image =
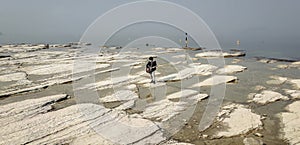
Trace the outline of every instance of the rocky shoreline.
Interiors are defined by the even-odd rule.
[[[262,144],[296,144],[300,143],[299,119],[300,79],[298,75],[300,71],[300,63],[280,60],[271,61],[244,59],[245,52],[235,51],[231,52],[191,50],[186,50],[178,48],[155,48],[146,51],[133,48],[118,54],[118,49],[106,47],[96,55],[97,59],[92,59],[87,56],[81,56],[86,60],[95,63],[95,68],[84,68],[74,71],[74,62],[77,55],[86,46],[91,44],[71,43],[67,44],[49,45],[44,44],[36,45],[25,44],[19,45],[4,45],[0,47],[0,120],[1,124],[0,135],[0,144],[243,144],[247,145]],[[218,113],[214,116],[212,124],[202,131],[198,129],[201,117],[204,113],[207,104],[211,98],[211,87],[227,84],[226,95]],[[151,84],[144,67],[148,57],[156,55],[159,66],[156,74],[157,78],[157,84]],[[86,91],[88,90],[96,91],[99,95],[95,102],[88,100],[84,103],[78,100],[73,91]],[[215,59],[220,57],[224,58],[226,63],[224,66],[216,66],[204,61],[208,59]],[[95,83],[81,85],[77,88],[73,88],[72,84],[93,76]],[[195,62],[189,63],[185,53],[189,53]],[[128,69],[131,70],[125,75],[118,76]],[[271,131],[272,126],[278,126],[275,131]],[[168,57],[168,59],[159,59],[163,57]]]

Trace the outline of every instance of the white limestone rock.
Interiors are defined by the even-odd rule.
[[[117,102],[121,102],[135,100],[138,98],[138,95],[134,92],[130,90],[120,90],[118,91],[117,91],[113,94],[99,99],[100,102],[104,103]]]
[[[76,138],[70,142],[70,145],[86,145],[84,144],[91,145],[115,145],[115,143],[106,139],[102,136],[96,133],[92,133],[94,134],[85,134]]]
[[[118,144],[149,144],[149,143],[153,144],[157,144],[167,139],[164,137],[162,132],[158,125],[151,121],[145,119],[139,118],[132,118],[129,116],[116,113],[116,118],[111,118],[114,120],[111,120],[106,123],[105,123],[95,126],[95,130],[100,133],[106,138]],[[109,116],[114,115],[112,114],[108,114]],[[104,118],[102,117],[102,119],[106,119]]]
[[[189,104],[186,102],[173,102],[166,99],[163,100],[149,104],[146,108],[142,114],[143,117],[149,119],[151,119],[162,120],[163,122],[168,120],[179,114],[187,108]]]
[[[135,92],[139,91],[138,90],[137,85],[133,84],[129,84],[131,85],[124,86],[125,89],[134,91]]]
[[[245,138],[243,141],[244,145],[263,145],[264,144],[263,141],[262,141],[258,139],[252,138],[254,137],[248,137],[250,138]]]
[[[289,144],[299,144],[300,140],[300,101],[296,101],[286,107],[286,110],[289,112],[283,112],[279,114],[279,115],[281,122],[282,129],[281,130],[281,138],[289,142]]]
[[[193,73],[194,75],[196,70],[195,68],[186,68],[178,72],[178,74],[176,78],[178,80],[188,79],[188,78],[192,77]]]
[[[194,100],[197,102],[199,102],[209,97],[207,94],[197,94],[197,95],[190,97],[187,99]]]
[[[90,84],[88,84],[80,88],[76,88],[80,90],[83,89],[95,89],[99,90],[104,89],[115,87],[123,85],[127,85],[136,81],[139,77],[137,76],[120,76],[122,77],[117,77],[109,78],[105,80]]]
[[[49,82],[44,83],[40,85],[39,84],[37,85],[30,86],[23,88],[13,88],[5,90],[1,90],[0,93],[0,97],[13,95],[14,94],[26,92],[32,91],[45,88],[52,85],[59,84],[70,81],[68,79],[66,80],[57,80]]]
[[[241,59],[233,59],[231,63],[234,64],[238,63],[242,61]]]
[[[205,80],[199,83],[192,85],[192,87],[210,86],[216,85],[224,83],[234,82],[237,81],[237,77],[233,76],[217,75],[213,76],[212,77]]]
[[[195,74],[200,75],[206,75],[204,76],[208,75],[211,75],[217,68],[218,67],[208,64],[202,64],[198,65],[196,64],[193,66],[196,70]]]
[[[278,60],[270,59],[266,59],[265,58],[257,60],[262,63],[270,63],[270,64],[278,62],[276,61]]]
[[[300,89],[300,79],[292,79],[294,80],[290,80],[290,83],[294,84],[296,87]]]
[[[217,68],[217,67],[212,65],[206,64],[199,64],[201,65],[195,64],[193,64],[188,67],[179,71],[180,72],[176,73],[165,76],[159,78],[158,81],[164,82],[173,81],[177,81],[187,79],[193,76],[194,75],[211,75]]]
[[[204,94],[195,94],[195,92],[191,91],[190,90],[189,95],[183,95],[186,97],[185,100],[177,102],[174,102],[167,99],[160,100],[147,105],[146,108],[142,114],[141,114],[143,118],[150,119],[154,119],[158,121],[165,122],[170,120],[178,115],[182,115],[183,112],[190,108],[195,106],[197,102],[198,102],[208,97],[208,95]],[[177,96],[175,95],[170,95],[173,96]]]
[[[59,63],[57,64],[39,65],[30,66],[22,68],[21,70],[25,71],[27,74],[38,75],[46,75],[51,74],[64,73],[66,72],[71,73],[72,70],[75,69],[74,72],[74,73],[78,73],[86,71],[90,71],[94,69],[101,68],[105,68],[111,66],[108,64],[98,64],[94,66],[97,68],[88,68],[85,66],[76,66],[75,68],[73,63],[69,64],[59,64]]]
[[[74,77],[72,78],[73,77],[69,74],[58,74],[60,75],[55,75],[54,77],[38,80],[32,83],[31,81],[27,80],[20,80],[15,84],[8,87],[4,90],[0,90],[0,97],[12,95],[14,94],[28,92],[37,90],[45,88],[53,85],[57,85],[74,81],[78,80],[84,77],[88,77],[89,75],[72,76]],[[100,71],[99,73],[101,73]]]
[[[240,72],[242,72],[247,69],[246,67],[239,65],[227,65],[225,66],[223,67],[225,68],[222,68],[216,71],[216,73],[221,74],[230,74]]]
[[[126,67],[130,67],[139,66],[145,62],[139,61],[135,62],[137,61],[130,63],[126,63],[121,66]]]
[[[29,66],[21,69],[24,71],[28,74],[39,75],[45,75],[49,74],[60,73],[65,72],[70,70],[67,68],[71,68],[72,66],[72,64],[52,64],[48,65],[41,65]]]
[[[185,98],[196,95],[200,92],[193,90],[182,90],[180,91],[167,96],[167,99],[171,100],[176,99]]]
[[[187,57],[187,55],[185,54],[180,54],[182,55],[171,56],[174,58],[180,58],[178,59],[182,58],[180,59],[186,59]]]
[[[257,91],[265,90],[266,88],[266,87],[259,85],[258,85],[254,87],[254,90]]]
[[[281,65],[277,65],[277,68],[281,69],[285,69],[289,68],[289,65],[285,64],[279,64]]]
[[[255,136],[259,137],[263,137],[263,135],[262,134],[257,132],[258,133],[254,133]]]
[[[114,109],[117,110],[125,110],[133,108],[135,105],[135,100],[131,100],[121,105]]]
[[[300,90],[294,90],[284,89],[285,93],[291,96],[293,100],[294,99],[300,99]]]
[[[283,95],[277,92],[272,91],[268,90],[265,90],[263,91],[259,94],[254,95],[253,101],[260,104],[266,104],[280,100],[288,100],[290,99],[286,96],[283,96]]]
[[[184,49],[180,48],[167,48],[166,51],[169,52],[175,52],[186,51]]]
[[[3,126],[7,125],[11,123],[21,121],[24,119],[29,118],[35,116],[39,114],[46,113],[52,109],[52,105],[57,102],[61,100],[67,99],[69,97],[65,94],[60,94],[58,95],[48,96],[37,99],[29,99],[21,102],[17,102],[1,106],[0,107],[0,124]]]
[[[246,106],[237,104],[230,104],[232,105],[225,106],[219,114],[217,119],[221,124],[222,127],[219,128],[224,128],[217,132],[214,136],[215,138],[226,137],[230,137],[242,134],[245,134],[250,131],[260,127],[262,126],[262,123],[260,119],[260,115],[258,115],[252,112],[251,109],[246,108]]]
[[[289,65],[289,67],[296,68],[300,69],[300,61],[296,62],[294,62]]]
[[[172,74],[158,78],[158,81],[161,82],[175,81],[179,79],[177,79],[178,74]]]
[[[152,50],[159,51],[166,50],[166,48],[158,47],[156,48],[151,48]]]
[[[207,58],[216,57],[234,57],[245,56],[245,53],[243,52],[230,52],[214,51],[208,51],[204,52],[198,53],[194,56],[199,57]]]
[[[51,111],[51,106],[56,100],[66,96],[56,96],[18,102],[15,104],[9,104],[1,107],[1,121],[10,121],[5,125],[0,125],[0,144],[83,144],[91,143],[102,144],[158,144],[166,140],[160,128],[156,124],[151,121],[140,118],[133,118],[129,116],[103,107],[99,105],[91,104],[79,104],[75,105],[55,111]],[[13,120],[7,120],[10,116],[14,116]],[[17,110],[10,109],[15,106]],[[102,136],[98,136],[99,133]]]
[[[191,78],[194,73],[195,75],[195,68],[186,68],[182,70],[177,73],[172,74],[161,77],[160,77],[156,80],[159,82],[167,82],[178,81],[190,78],[190,76]]]
[[[181,91],[171,94],[167,96],[167,99],[172,100],[178,99],[187,100],[187,99],[189,100],[193,100],[193,102],[198,102],[202,101],[202,100],[207,98],[209,96],[206,94],[199,94],[199,92],[194,90],[181,90]]]
[[[14,72],[16,73],[4,74],[0,75],[0,81],[5,82],[15,81],[22,80],[26,80],[26,74],[23,72]]]
[[[285,83],[288,79],[289,78],[277,76],[270,76],[271,79],[274,79],[272,80],[270,80],[266,82],[267,84],[274,85],[281,85]]]
[[[190,143],[179,142],[174,140],[170,140],[166,142],[161,144],[162,145],[195,145]]]

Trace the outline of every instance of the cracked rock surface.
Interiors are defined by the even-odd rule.
[[[55,111],[49,112],[54,103],[67,97],[67,96],[63,94],[61,95],[49,96],[38,99],[27,100],[16,103],[4,105],[0,107],[1,123],[2,124],[0,133],[1,137],[0,144],[67,144],[69,143],[74,144],[78,144],[82,143],[81,138],[91,143],[96,142],[99,144],[114,144],[110,141],[126,144],[134,144],[159,143],[165,140],[159,127],[154,122],[140,118],[133,118],[119,112],[105,108],[99,105],[91,104],[79,104],[75,105]]]
[[[283,127],[281,131],[282,131],[281,134],[282,138],[288,140],[289,143],[292,144],[299,144],[300,142],[300,131],[299,133],[300,127],[300,101],[296,101],[286,107],[287,112],[280,113],[279,115],[281,122],[282,127]]]
[[[219,114],[217,119],[221,124],[221,128],[225,128],[217,132],[217,133],[213,136],[217,138],[222,137],[230,137],[235,136],[241,134],[245,134],[250,131],[258,128],[263,125],[262,124],[260,115],[253,113],[250,108],[249,110],[246,106],[237,104],[233,104],[225,106],[224,106],[222,110]]]

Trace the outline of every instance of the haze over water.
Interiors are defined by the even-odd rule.
[[[187,0],[183,1],[179,0],[169,0],[169,1],[180,5],[189,9],[199,16],[204,20],[214,33],[219,41],[222,49],[236,48],[236,41],[241,40],[240,48],[247,50],[247,56],[260,56],[299,59],[300,45],[300,27],[299,10],[300,1],[294,0],[283,1],[279,0],[268,0],[262,1],[258,0],[246,1],[230,0],[226,1],[212,0]],[[17,43],[65,43],[79,41],[83,33],[94,20],[108,11],[120,5],[136,1],[132,0],[122,0],[110,1],[106,0],[76,1],[71,0],[57,1],[50,1],[30,0],[26,1],[8,0],[2,0],[0,7],[0,16],[1,20],[0,31],[0,44]],[[146,26],[138,26],[134,29],[128,29],[128,31],[112,41],[111,45],[123,45],[141,36],[145,36],[148,34],[159,34],[164,37],[172,40],[179,44],[179,39],[184,40],[184,32],[161,26],[153,28],[147,28]],[[198,46],[191,41],[190,47]],[[157,29],[160,33],[155,32]],[[193,22],[185,22],[188,24]],[[179,18],[184,17],[179,15]]]

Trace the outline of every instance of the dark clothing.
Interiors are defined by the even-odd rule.
[[[157,65],[156,61],[148,61],[147,66],[146,64],[146,68],[149,68],[150,69],[149,73],[151,73],[155,71],[157,66]]]

